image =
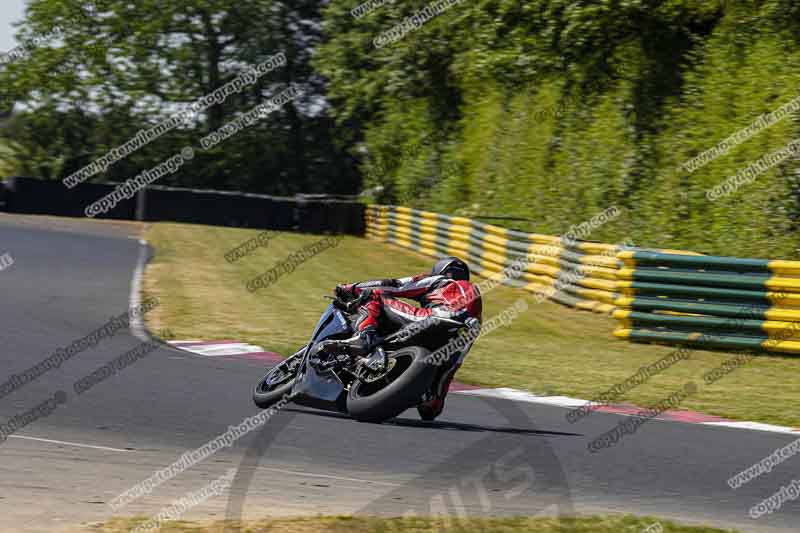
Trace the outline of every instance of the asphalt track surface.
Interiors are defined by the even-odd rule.
[[[453,395],[439,421],[425,424],[410,410],[388,424],[360,424],[340,415],[291,406],[277,413],[265,425],[117,512],[117,516],[154,515],[170,502],[236,468],[238,472],[230,493],[212,499],[185,514],[190,520],[313,514],[427,515],[478,516],[634,513],[749,531],[799,531],[800,502],[787,502],[779,511],[755,521],[748,517],[748,509],[797,477],[797,456],[734,492],[725,480],[794,439],[787,435],[653,421],[612,448],[590,455],[586,443],[615,426],[620,416],[596,413],[573,426],[565,421],[563,408]],[[126,330],[100,343],[0,400],[0,424],[64,390],[68,401],[0,444],[0,531],[72,531],[115,516],[107,504],[112,498],[259,411],[251,402],[251,388],[265,369],[263,362],[242,357],[206,358],[163,347],[78,397],[71,388],[76,381],[142,342]],[[0,215],[0,253],[10,252],[16,264],[0,273],[0,384],[128,309],[132,276],[141,250],[133,226]]]

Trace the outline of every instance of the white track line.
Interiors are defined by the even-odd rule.
[[[728,427],[740,429],[745,429],[757,431],[764,431],[769,432],[791,434],[796,435],[800,434],[800,429],[783,426],[774,425],[755,422],[733,421],[728,421],[724,422],[707,422],[703,425],[722,427]]]
[[[519,402],[523,402],[550,405],[569,408],[585,406],[586,404],[597,405],[585,400],[561,396],[541,396],[525,391],[508,388],[498,388],[494,389],[478,389],[455,391],[457,394],[498,398]]]
[[[17,435],[11,435],[7,438],[12,438],[30,440],[48,443],[66,445],[77,447],[109,451],[128,453],[134,450],[129,450],[100,446],[77,443],[72,442],[48,439]]]
[[[259,353],[264,351],[262,347],[241,343],[225,343],[221,344],[214,344],[190,346],[172,346],[181,350],[208,357],[214,357],[236,355],[241,355],[249,353]]]
[[[136,267],[134,271],[131,284],[130,301],[130,309],[138,308],[140,304],[140,300],[141,284],[146,261],[147,247],[147,242],[143,239],[139,239],[140,250]],[[145,329],[141,316],[131,317],[130,324],[131,333],[141,341],[146,342],[151,340]]]
[[[602,405],[586,400],[560,396],[541,396],[525,391],[508,388],[498,388],[496,389],[479,389],[456,391],[452,393],[461,395],[498,398],[512,401],[555,406],[569,409],[576,408],[586,405]],[[746,421],[690,422],[676,420],[655,418],[654,420],[662,422],[670,422],[719,427],[728,427],[736,429],[800,435],[800,428],[796,428]],[[621,416],[635,416],[628,412],[602,411],[606,414],[611,414]]]
[[[388,486],[397,487],[404,486],[401,484],[369,480],[322,474],[313,474],[311,473],[294,471],[268,467],[258,466],[259,469],[304,477],[331,479],[343,481],[350,481],[362,483],[369,483]]]

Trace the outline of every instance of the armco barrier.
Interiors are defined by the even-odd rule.
[[[96,218],[153,221],[165,221],[276,230],[292,230],[311,233],[328,233],[364,235],[364,205],[354,200],[347,201],[335,198],[299,196],[295,197],[280,197],[237,192],[177,188],[151,185],[147,187],[141,209],[137,210],[137,197],[123,202],[109,212]],[[78,217],[84,217],[87,206],[112,191],[118,184],[85,183],[68,190],[61,182],[17,177],[7,179],[8,200],[3,209],[12,213]]]
[[[622,295],[614,302],[619,309],[613,314],[621,323],[615,333],[617,337],[636,341],[675,344],[691,344],[710,348],[759,350],[788,353],[800,353],[800,262],[708,256],[692,256],[644,251],[621,251],[617,257],[625,266],[617,270],[618,290]]]
[[[568,241],[552,236],[519,232],[463,218],[415,210],[405,207],[372,205],[367,208],[367,237],[393,243],[435,257],[451,254],[468,260],[476,273],[487,278],[500,279],[502,270],[518,260],[528,258],[528,263],[521,277],[504,281],[508,284],[546,295],[552,300],[575,308],[609,314],[616,310],[614,302],[618,299],[616,272],[623,264],[616,256],[622,247],[608,244]]]

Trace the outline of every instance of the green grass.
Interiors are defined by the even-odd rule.
[[[322,296],[331,294],[336,283],[408,275],[429,270],[432,259],[396,247],[349,236],[341,244],[302,264],[291,274],[280,278],[275,284],[252,295],[245,288],[245,283],[304,246],[319,240],[321,236],[286,233],[272,239],[269,245],[230,265],[223,258],[224,253],[260,232],[254,230],[162,223],[151,226],[145,235],[157,252],[145,275],[145,292],[160,297],[162,305],[148,315],[148,325],[152,332],[170,328],[176,338],[232,339],[250,342],[284,354],[303,346],[327,303]],[[479,339],[457,378],[462,382],[493,387],[523,388],[536,393],[555,394],[590,399],[637,372],[642,365],[650,364],[674,351],[675,347],[627,343],[611,336],[616,323],[613,319],[547,302],[537,305],[528,292],[501,286],[484,295],[484,320],[488,319],[514,304],[518,298],[526,298],[531,306],[511,324]],[[641,406],[656,404],[691,380],[699,386],[698,394],[686,400],[681,407],[735,419],[800,426],[800,416],[794,408],[800,401],[800,388],[793,384],[800,371],[800,358],[763,355],[708,387],[701,376],[733,355],[729,352],[694,351],[688,361],[682,361],[629,392],[622,400]]]
[[[470,533],[476,531],[503,533],[529,532],[538,533],[638,533],[657,523],[661,524],[665,533],[722,533],[726,530],[700,526],[684,526],[651,518],[621,517],[591,517],[571,519],[532,518],[482,519],[409,518],[392,518],[388,519],[344,517],[331,517],[272,519],[249,523],[219,522],[207,525],[179,522],[166,523],[160,530],[165,533],[181,533],[239,531],[243,533],[257,532],[292,533],[379,533],[398,532],[411,533],[456,532]],[[142,523],[144,519],[117,520],[101,526],[98,530],[109,533],[120,533],[129,531]],[[226,530],[225,525],[234,527]]]

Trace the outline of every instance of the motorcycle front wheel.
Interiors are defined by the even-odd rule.
[[[254,389],[253,398],[255,405],[262,409],[266,409],[277,403],[286,395],[290,392],[296,376],[303,350],[301,350],[294,355],[286,359],[271,369],[259,382]]]

